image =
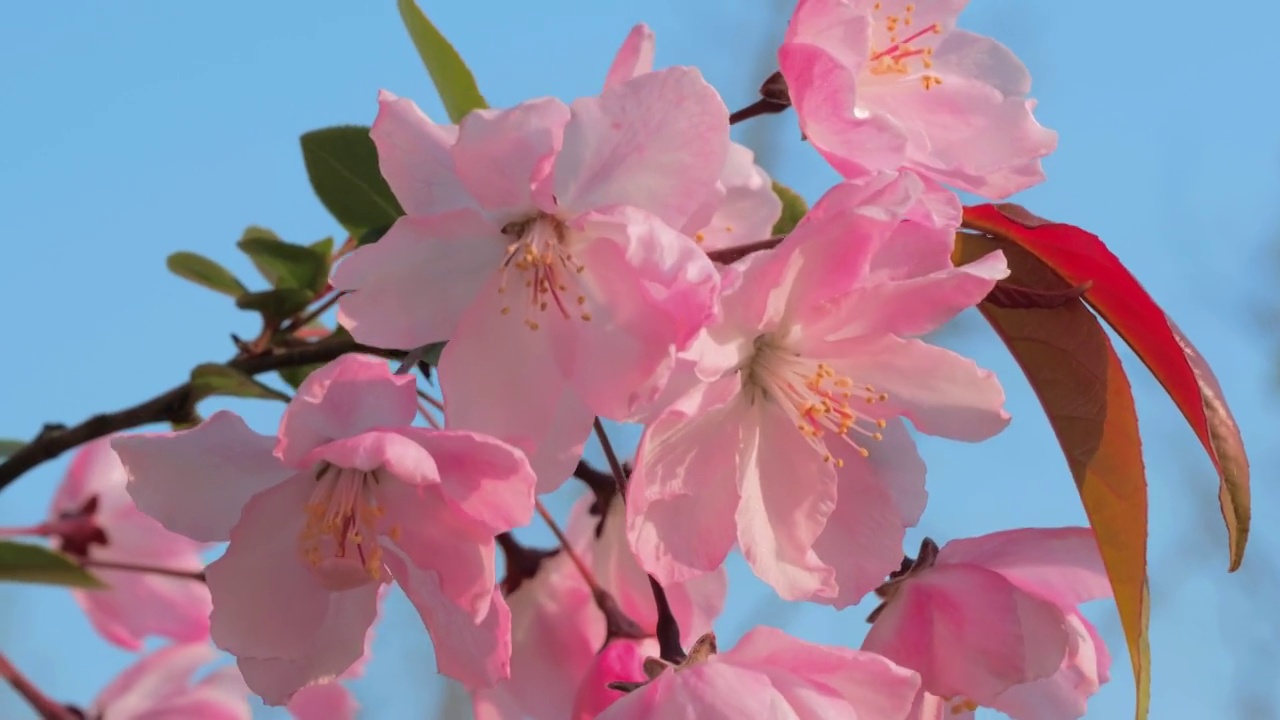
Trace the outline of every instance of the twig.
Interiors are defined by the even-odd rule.
[[[311,311],[297,320],[287,324],[281,328],[281,332],[287,334],[304,328],[310,323],[318,318],[333,306],[346,293],[342,292],[337,292],[318,305]]]
[[[184,422],[191,418],[193,412],[190,382],[186,382],[137,405],[115,412],[96,415],[73,427],[48,423],[35,439],[11,455],[0,467],[0,490],[31,469],[77,446],[112,433],[160,422]],[[302,346],[251,357],[237,358],[225,364],[251,376],[284,368],[327,362],[347,353],[356,352],[397,358],[403,353],[364,346],[344,335]]]
[[[80,559],[80,565],[85,568],[93,568],[154,574],[197,581],[206,583],[206,577],[204,571],[192,571],[143,565],[90,558]]]
[[[649,574],[648,578],[654,596],[658,614],[657,627],[656,627],[660,650],[660,657],[664,660],[677,665],[685,660],[686,655],[682,647],[678,622],[675,618],[664,589],[653,576]]]
[[[0,677],[7,681],[19,695],[23,697],[37,713],[42,720],[73,720],[73,715],[70,710],[47,697],[11,664],[4,655],[0,652]]]
[[[716,263],[729,264],[756,252],[772,249],[782,242],[786,235],[777,235],[766,239],[754,242],[707,252],[707,256]]]
[[[593,422],[593,427],[609,465],[621,499],[625,503],[627,483],[627,474],[617,456],[600,419],[596,417]]]

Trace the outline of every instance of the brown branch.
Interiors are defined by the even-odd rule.
[[[0,653],[0,677],[9,683],[17,694],[24,698],[27,702],[36,712],[42,720],[72,720],[73,714],[70,710],[47,697],[10,663],[4,655]]]
[[[159,422],[185,422],[190,420],[194,412],[191,384],[186,382],[139,404],[119,411],[96,415],[73,427],[57,424],[47,424],[35,439],[12,454],[0,467],[0,491],[27,471],[78,446],[109,434]],[[251,375],[292,367],[331,361],[347,353],[357,352],[397,358],[403,353],[373,348],[359,344],[344,334],[310,344],[251,357],[235,358],[225,365]]]

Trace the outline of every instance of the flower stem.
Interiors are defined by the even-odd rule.
[[[82,567],[148,573],[198,581],[206,583],[206,577],[204,571],[194,571],[182,570],[90,558],[85,558],[79,561]]]
[[[287,324],[280,329],[283,334],[288,334],[306,327],[310,323],[320,317],[336,303],[344,293],[340,292],[336,292],[305,315],[293,322]]]
[[[19,695],[23,697],[36,712],[42,720],[73,720],[73,716],[70,710],[47,697],[13,666],[4,655],[0,652],[0,677],[7,681]]]
[[[615,452],[610,440],[598,416],[593,422],[593,427],[609,465],[618,489],[620,499],[625,503],[627,483],[627,475]]]
[[[535,509],[547,524],[561,546],[564,552],[569,558],[593,593],[600,590],[599,586],[595,579],[593,574],[573,548],[562,530],[540,500],[535,500]]]

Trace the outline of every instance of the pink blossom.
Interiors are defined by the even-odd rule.
[[[565,720],[579,701],[595,706],[617,695],[593,676],[609,670],[599,667],[598,655],[606,641],[605,618],[595,603],[587,583],[564,552],[544,560],[537,573],[508,596],[512,614],[512,677],[491,690],[483,690],[474,695],[476,720]],[[648,579],[629,549],[624,532],[625,509],[616,499],[603,519],[588,513],[590,498],[583,498],[572,509],[566,532],[577,554],[591,570],[598,584],[612,595],[622,612],[650,634],[656,631],[657,612]],[[723,606],[727,585],[723,569],[685,582],[669,584],[665,589],[684,642],[689,643],[709,628]],[[604,652],[618,662],[619,645],[628,645],[640,657],[659,654],[657,640],[650,638],[639,640],[614,640]]]
[[[813,599],[841,607],[855,603],[900,564],[904,529],[916,522],[925,505],[924,466],[901,418],[908,418],[921,432],[969,441],[987,439],[1007,425],[1003,391],[992,373],[949,351],[910,338],[933,331],[963,309],[980,301],[1008,270],[1000,252],[956,269],[950,261],[955,226],[937,221],[960,216],[955,196],[908,173],[842,184],[830,191],[774,251],[748,256],[723,294],[723,318],[706,331],[698,373],[703,381],[646,428],[627,500],[629,539],[645,567],[664,583],[686,579],[719,566],[736,541],[753,570],[788,600]]]
[[[86,560],[189,573],[199,573],[204,567],[200,554],[203,544],[166,530],[159,522],[139,511],[126,491],[126,473],[106,437],[87,444],[77,451],[51,505],[50,520],[33,531],[56,537],[60,550]],[[211,603],[207,587],[197,580],[154,572],[94,567],[91,571],[109,587],[97,590],[73,590],[73,595],[97,631],[110,642],[131,651],[140,650],[147,635],[158,635],[182,642],[195,642],[208,638]]]
[[[88,717],[112,720],[156,720],[179,717],[185,720],[250,720],[251,712],[247,699],[248,691],[234,667],[222,667],[211,672],[197,682],[192,683],[192,676],[202,667],[214,660],[217,654],[213,648],[202,642],[171,645],[142,657],[107,686],[89,708]]]
[[[920,720],[939,717],[945,706],[947,716],[986,705],[1019,720],[1070,720],[1084,715],[1088,698],[1108,679],[1110,658],[1097,632],[1075,608],[1083,602],[1112,596],[1092,531],[1084,528],[1014,530],[950,542],[940,550],[927,541],[912,568],[900,573],[878,592],[886,598],[862,647],[921,673],[924,691],[937,697],[920,699]]]
[[[1056,148],[1057,134],[1040,126],[1033,116],[1035,101],[1027,99],[1031,79],[1025,67],[1010,50],[992,39],[954,28],[956,18],[968,0],[799,0],[779,53],[780,66],[805,136],[839,173],[851,178],[877,171],[908,167],[959,188],[997,200],[1044,180],[1040,159]]]
[[[594,656],[580,684],[569,720],[592,720],[623,697],[625,693],[609,686],[616,682],[642,682],[646,680],[643,670],[645,660],[658,654],[657,643],[651,640],[642,641],[622,639],[617,639],[610,642]]]
[[[363,677],[366,665],[371,658],[373,634],[371,630],[366,636],[363,656],[337,678],[303,687],[295,693],[286,706],[289,713],[296,720],[355,720],[360,709],[360,705],[353,694],[342,682]],[[385,585],[379,599],[385,596]]]
[[[683,229],[707,252],[768,239],[782,211],[781,201],[774,192],[769,175],[754,162],[754,153],[744,145],[731,141],[725,164],[717,184],[715,193]],[[655,51],[655,34],[642,22],[633,27],[618,52],[606,78],[605,88],[653,71]]]
[[[494,586],[494,535],[528,522],[532,514],[534,478],[524,457],[513,448],[481,434],[410,427],[417,409],[414,377],[392,375],[384,360],[347,355],[310,374],[286,409],[276,438],[256,434],[235,413],[219,412],[193,430],[117,438],[113,443],[129,475],[129,491],[140,508],[172,530],[201,541],[231,540],[224,555],[205,570],[213,600],[211,631],[215,644],[236,656],[248,685],[270,704],[285,704],[300,687],[342,674],[363,655],[366,635],[376,615],[379,587],[393,579],[403,588],[433,637],[440,671],[472,687],[486,686],[508,675],[509,610]]]
[[[408,348],[448,339],[439,367],[448,425],[490,433],[524,449],[539,477],[539,491],[553,490],[571,473],[595,416],[627,419],[660,391],[675,351],[688,344],[713,313],[719,275],[694,241],[680,232],[714,192],[728,149],[727,109],[713,89],[692,68],[674,68],[635,77],[568,106],[552,97],[529,101],[510,109],[473,111],[456,127],[435,125],[411,102],[383,92],[372,135],[379,152],[381,171],[407,212],[379,242],[358,249],[335,269],[333,285],[348,292],[340,302],[339,319],[359,341],[381,347]]]
[[[598,716],[600,720],[739,720],[746,717],[761,720],[906,720],[919,686],[919,676],[875,654],[841,648],[817,645],[797,640],[774,628],[758,627],[743,637],[733,649],[718,655],[710,634],[690,651],[689,659],[676,668],[667,667],[646,684],[623,697]]]

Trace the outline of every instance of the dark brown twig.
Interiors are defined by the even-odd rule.
[[[715,262],[723,264],[728,264],[736,261],[753,253],[771,249],[777,246],[786,236],[778,235],[763,240],[713,251],[707,253],[708,257]]]
[[[137,405],[115,412],[96,415],[72,427],[48,423],[35,439],[11,455],[0,467],[0,490],[31,469],[77,446],[112,433],[160,422],[187,422],[193,417],[192,387],[188,381]],[[357,352],[397,358],[403,353],[363,346],[344,334],[303,346],[250,357],[237,358],[225,364],[249,375],[255,375],[284,368],[327,362],[347,353]]]

